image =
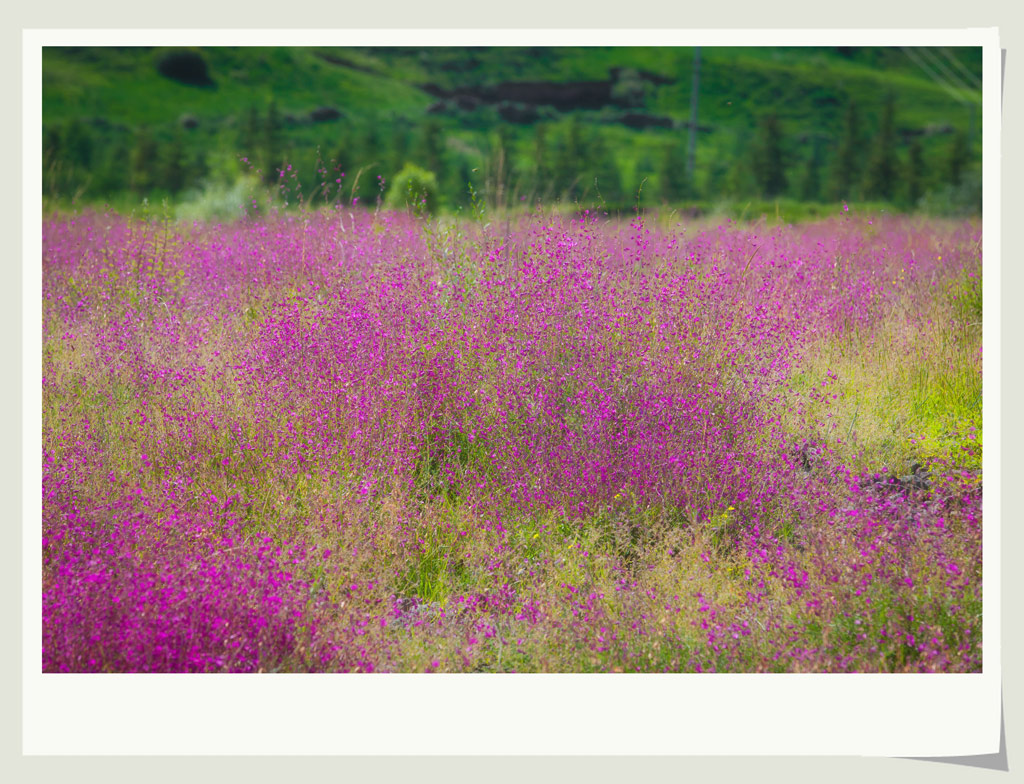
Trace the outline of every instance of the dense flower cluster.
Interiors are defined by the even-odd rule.
[[[979,471],[932,449],[912,476],[856,463],[856,423],[839,433],[828,411],[842,404],[844,377],[821,359],[824,347],[876,345],[897,321],[904,333],[953,329],[928,321],[954,312],[981,273],[978,227],[843,218],[797,228],[721,226],[684,230],[535,215],[498,227],[339,211],[208,226],[145,222],[105,213],[50,219],[43,226],[43,668],[47,671],[396,671],[524,670],[827,671],[979,670],[981,665],[981,485]],[[980,344],[954,374],[980,386]],[[888,347],[913,362],[913,340]]]

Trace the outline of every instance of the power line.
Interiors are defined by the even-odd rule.
[[[940,50],[949,61],[964,77],[978,89],[982,88],[982,80],[970,70],[947,48],[941,48]]]
[[[969,93],[975,92],[959,77],[955,74],[932,52],[926,48],[922,48],[920,53],[939,69],[943,76],[960,89]]]
[[[951,95],[962,104],[966,105],[971,102],[962,94],[960,90],[949,84],[947,80],[938,74],[923,58],[920,53],[906,47],[902,47],[905,52],[934,82],[942,87]]]
[[[955,100],[964,105],[971,105],[972,102],[964,98],[956,89],[951,86],[936,73],[931,68],[921,57],[907,47],[901,47],[905,54],[933,80],[937,84],[949,93]]]

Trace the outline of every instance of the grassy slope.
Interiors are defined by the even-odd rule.
[[[689,120],[693,51],[685,48],[489,49],[480,48],[394,49],[270,49],[253,47],[204,49],[216,88],[185,87],[161,76],[156,69],[161,49],[48,49],[44,51],[44,128],[80,118],[94,127],[98,147],[131,146],[135,130],[146,125],[159,140],[170,141],[183,114],[193,114],[200,123],[184,139],[190,151],[215,150],[229,158],[235,150],[248,112],[275,99],[285,121],[284,142],[303,160],[318,143],[327,151],[374,128],[384,138],[399,130],[413,137],[434,99],[418,87],[429,82],[445,88],[519,80],[606,80],[612,67],[629,67],[675,79],[671,84],[649,85],[642,111]],[[815,138],[831,146],[839,135],[844,105],[851,98],[860,106],[865,139],[869,141],[885,94],[897,95],[897,131],[921,131],[931,125],[969,129],[969,109],[954,99],[899,51],[865,50],[846,57],[832,50],[705,48],[702,52],[700,122],[713,130],[701,134],[697,152],[698,179],[708,179],[712,169],[748,148],[758,117],[772,111],[782,118],[794,179]],[[666,146],[686,132],[663,129],[631,130],[612,121],[613,110],[577,112],[586,126],[599,132],[616,156],[627,192],[633,192],[644,174],[656,167]],[[498,118],[493,107],[457,116],[435,115],[449,136],[457,137],[474,165],[481,165],[488,146],[487,132]],[[528,169],[533,147],[532,126],[514,126],[513,147],[519,169]],[[938,134],[923,136],[924,155],[936,161],[944,156],[950,136]],[[338,122],[310,123],[303,118],[320,105],[337,107],[344,115]],[[958,57],[974,70],[973,52],[961,51]],[[980,160],[980,131],[973,140],[974,160]],[[899,137],[900,154],[905,156],[908,138]],[[557,122],[564,124],[571,115],[563,114]]]

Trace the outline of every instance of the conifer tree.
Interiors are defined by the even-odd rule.
[[[554,178],[555,191],[558,196],[573,200],[579,197],[582,189],[580,184],[582,179],[581,162],[586,159],[580,122],[577,116],[574,116],[564,137],[558,147],[554,168]]]
[[[800,184],[800,198],[806,201],[817,201],[821,199],[822,186],[821,177],[822,155],[821,144],[816,138],[812,144],[811,154],[806,164]]]
[[[241,156],[247,159],[250,164],[257,167],[261,166],[262,146],[261,121],[257,110],[254,105],[249,111],[243,125],[239,142],[240,146]]]
[[[588,161],[587,174],[588,178],[587,187],[593,191],[593,198],[608,207],[616,207],[623,202],[622,179],[614,154],[600,135],[595,135],[588,146],[590,152]]]
[[[70,123],[66,131],[63,146],[67,160],[74,168],[87,169],[92,162],[93,144],[91,136],[86,128],[80,121],[76,119]]]
[[[728,180],[730,169],[730,165],[728,159],[722,155],[715,155],[709,167],[708,172],[705,190],[706,197],[712,199],[716,199],[725,195],[728,190]]]
[[[43,141],[43,176],[44,190],[51,193],[59,191],[63,151],[60,131],[52,126],[45,129]]]
[[[861,160],[862,146],[859,113],[856,103],[851,100],[847,105],[830,185],[830,197],[836,200],[851,199],[857,197],[856,186]]]
[[[895,110],[894,99],[890,93],[884,104],[878,133],[875,139],[875,146],[867,173],[866,192],[869,197],[891,200],[895,192],[897,172],[896,164],[894,114]]]
[[[757,190],[757,182],[752,172],[751,157],[747,152],[750,146],[749,131],[739,131],[736,135],[731,164],[725,178],[725,191],[732,198],[748,198]]]
[[[949,183],[955,186],[960,184],[962,180],[964,171],[969,161],[969,153],[966,135],[961,131],[957,131],[954,135],[951,145],[947,165],[947,176]]]
[[[682,139],[673,139],[665,149],[658,172],[659,188],[659,195],[662,202],[672,204],[688,198],[692,198],[694,191],[690,174],[687,169],[687,151]]]
[[[276,101],[271,101],[268,107],[266,118],[263,129],[263,157],[262,162],[264,182],[269,185],[275,184],[280,178],[279,172],[282,162],[282,143],[281,132],[282,124]]]
[[[61,157],[62,151],[61,136],[59,131],[55,126],[51,126],[45,129],[43,139],[43,162],[44,168],[48,168],[57,160]]]
[[[547,126],[538,123],[534,130],[533,158],[532,160],[533,166],[531,187],[535,196],[545,201],[550,197],[554,190],[551,154],[547,136]]]
[[[133,152],[125,138],[118,138],[106,152],[104,159],[95,169],[97,177],[95,185],[97,194],[109,194],[121,192],[130,187],[132,176],[131,167],[124,164],[131,161]]]
[[[342,174],[346,174],[342,184],[350,177],[355,175],[357,155],[354,146],[349,138],[344,138],[337,141],[335,151],[331,157],[329,168],[333,179],[340,179]]]
[[[382,165],[379,171],[374,171],[374,174],[383,174],[385,178],[391,178],[408,163],[410,141],[408,132],[404,128],[396,126],[388,138],[387,148],[382,156],[383,160]]]
[[[753,171],[760,193],[767,197],[777,196],[784,192],[788,184],[782,143],[782,132],[778,117],[773,113],[763,117],[759,125],[758,137],[753,150]]]
[[[474,182],[475,177],[474,168],[468,159],[460,155],[457,165],[451,168],[455,173],[454,177],[457,181],[453,191],[455,195],[454,203],[460,206],[465,206],[470,204],[470,187],[477,188]]]
[[[435,120],[429,120],[422,128],[415,149],[416,162],[440,178],[443,176],[445,167],[444,156],[444,137],[439,123]]]
[[[160,178],[162,186],[173,195],[180,192],[186,184],[187,173],[186,168],[184,146],[180,133],[177,133],[167,149]]]
[[[925,168],[923,157],[922,148],[919,141],[915,139],[910,146],[908,156],[908,163],[905,177],[908,202],[913,207],[917,205],[923,194],[924,190]]]
[[[378,129],[378,124],[372,120],[363,133],[360,149],[361,154],[361,158],[358,163],[358,167],[374,167],[377,169],[383,165],[383,146]]]
[[[511,179],[511,133],[507,125],[501,124],[492,136],[490,142],[490,150],[487,165],[487,180],[486,189],[492,206],[501,208],[507,204]]]
[[[136,194],[145,194],[154,187],[158,168],[158,147],[147,127],[141,127],[136,135],[135,145],[132,151],[130,164],[131,176],[130,182],[131,188]]]

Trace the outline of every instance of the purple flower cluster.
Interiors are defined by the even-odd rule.
[[[930,455],[928,485],[855,470],[842,438],[821,436],[808,411],[840,404],[841,377],[829,369],[798,390],[792,383],[829,340],[872,342],[895,313],[918,329],[957,282],[981,275],[977,226],[849,217],[797,228],[721,226],[687,230],[531,215],[503,226],[430,223],[402,214],[337,211],[188,227],[98,213],[50,219],[43,226],[43,669],[49,671],[815,670],[979,670],[981,665],[981,484],[976,473]]]

